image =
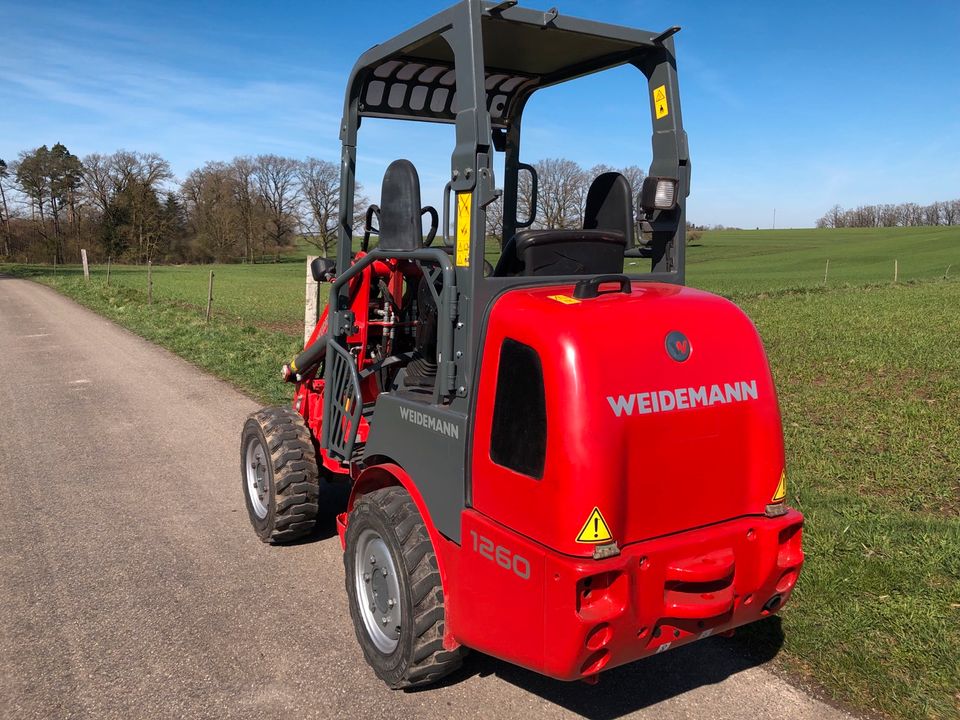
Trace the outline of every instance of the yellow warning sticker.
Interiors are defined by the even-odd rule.
[[[553,295],[549,296],[546,296],[550,299],[560,303],[570,305],[575,304],[579,304],[581,301],[571,296],[567,295]]]
[[[456,247],[456,266],[461,267],[469,267],[470,249],[470,235],[472,200],[472,193],[457,193],[457,209],[456,222],[457,226]]]
[[[786,496],[786,477],[785,470],[783,470],[776,490],[771,500],[774,503],[779,502],[784,500]]]
[[[667,97],[664,84],[653,90],[653,97],[656,119],[661,119],[667,116],[669,112]]]
[[[596,506],[591,513],[576,539],[576,542],[591,544],[607,542],[613,540],[610,530],[599,509]]]

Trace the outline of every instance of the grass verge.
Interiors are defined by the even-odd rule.
[[[784,614],[785,650],[781,662],[824,686],[836,699],[901,718],[960,718],[960,422],[960,282],[942,281],[907,285],[855,288],[739,299],[764,338],[777,384],[783,414],[792,500],[806,515],[805,550],[809,556],[793,603]],[[745,630],[762,642],[763,628]]]

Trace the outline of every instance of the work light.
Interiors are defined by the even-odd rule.
[[[642,208],[649,213],[655,210],[669,210],[675,207],[677,179],[669,178],[648,176],[644,179],[641,191],[640,203]]]

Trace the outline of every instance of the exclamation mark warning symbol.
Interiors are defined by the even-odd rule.
[[[613,538],[608,526],[599,509],[595,507],[590,514],[576,538],[576,542],[580,543],[591,544],[610,542]]]

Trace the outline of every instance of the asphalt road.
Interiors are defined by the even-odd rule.
[[[257,540],[247,522],[239,479],[238,439],[242,421],[257,405],[229,386],[39,285],[0,276],[0,718],[318,718],[364,716],[374,718],[507,718],[512,717],[817,719],[850,717],[787,683],[764,666],[766,660],[730,640],[712,639],[603,674],[598,685],[557,683],[475,652],[462,670],[440,686],[415,692],[388,691],[365,665],[348,616],[340,548],[334,536],[289,547],[270,547]]]

